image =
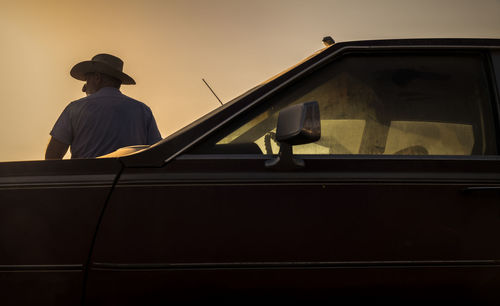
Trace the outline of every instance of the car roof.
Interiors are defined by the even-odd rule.
[[[206,137],[221,126],[242,112],[258,103],[270,94],[274,89],[287,83],[298,75],[344,49],[361,49],[410,47],[423,48],[448,48],[452,47],[465,48],[500,48],[500,39],[484,38],[417,38],[413,39],[399,39],[365,40],[339,42],[319,50],[308,57],[228,102],[176,132],[168,136],[148,149],[135,154],[119,157],[126,167],[158,167],[169,161]]]
[[[309,60],[322,53],[328,54],[336,52],[340,49],[348,47],[413,47],[452,46],[491,47],[500,47],[500,39],[496,39],[486,38],[482,39],[474,38],[419,38],[415,39],[396,39],[374,40],[363,40],[339,42],[321,49],[315,52],[311,55],[300,61],[296,64],[279,73],[263,82],[262,85],[283,75],[289,71]]]

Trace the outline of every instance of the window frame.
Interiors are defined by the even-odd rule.
[[[482,64],[489,102],[482,106],[488,107],[491,112],[491,117],[488,125],[485,129],[484,138],[493,137],[495,141],[495,145],[492,149],[496,149],[497,154],[473,155],[463,155],[468,158],[500,155],[500,131],[499,127],[500,117],[499,106],[500,76],[495,83],[494,64],[491,53],[497,48],[475,46],[471,47],[467,46],[387,46],[369,47],[349,46],[341,49],[301,72],[289,80],[272,90],[266,95],[262,97],[243,110],[232,116],[211,133],[202,139],[196,142],[194,149],[201,147],[210,139],[216,139],[212,142],[216,143],[228,135],[220,132],[234,124],[239,127],[232,128],[233,131],[248,123],[248,119],[243,123],[237,123],[241,118],[249,116],[249,113],[254,113],[257,117],[261,109],[267,105],[286,95],[286,90],[327,66],[348,56],[355,55],[368,56],[387,55],[391,56],[404,55],[413,55],[417,56],[426,55],[432,56],[433,55],[472,55],[478,57]],[[396,155],[378,154],[353,154],[357,156],[363,156],[363,155],[375,157],[388,156],[394,156]],[[203,155],[214,156],[219,154],[211,154],[205,153],[195,154],[187,150],[186,155]],[[222,156],[242,155],[255,156],[259,154],[236,154],[220,154]],[[497,61],[498,65],[497,72],[500,73],[500,51],[495,51],[499,53]],[[311,156],[317,156],[312,154],[295,154],[302,157]],[[335,157],[342,156],[345,154],[331,154],[326,156]],[[461,155],[442,155],[444,158],[453,156],[456,157]],[[442,156],[440,155],[428,155],[432,158]],[[263,157],[270,156],[263,152]],[[412,155],[411,158],[415,157],[420,155]]]
[[[488,76],[488,81],[490,90],[490,94],[494,101],[492,104],[492,112],[494,115],[494,122],[496,134],[497,151],[500,156],[500,48],[492,48],[488,50],[487,57],[485,61],[485,69]]]

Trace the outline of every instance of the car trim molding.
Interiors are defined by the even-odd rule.
[[[63,188],[72,187],[77,188],[100,187],[108,188],[112,186],[113,181],[116,175],[114,174],[104,174],[102,175],[78,175],[38,176],[26,176],[4,177],[0,177],[0,189],[35,188]]]
[[[76,271],[83,271],[83,265],[79,264],[68,264],[66,265],[0,265],[0,272],[5,272],[28,271],[69,271],[67,270]]]
[[[349,155],[341,154],[333,154],[329,155],[325,154],[294,154],[295,157],[308,160],[337,160],[341,159],[346,160],[393,160],[402,161],[426,160],[435,161],[439,160],[472,161],[500,161],[500,156],[496,155],[397,155],[383,154],[379,155],[373,154],[353,154]],[[247,159],[266,160],[274,158],[278,156],[277,154],[270,155],[258,154],[186,154],[177,157],[176,160],[243,160]]]
[[[212,186],[221,185],[227,186],[244,185],[272,185],[308,184],[312,185],[323,184],[348,183],[378,184],[382,183],[409,184],[417,183],[422,184],[430,183],[453,184],[459,183],[470,184],[487,184],[493,187],[498,188],[498,173],[464,172],[455,173],[427,172],[407,172],[403,173],[395,171],[377,172],[351,172],[341,171],[296,173],[292,176],[286,172],[281,173],[279,172],[259,173],[242,171],[237,173],[225,173],[217,172],[189,174],[191,173],[160,173],[138,174],[127,174],[122,177],[116,188],[138,187],[151,186],[208,185]]]
[[[319,261],[305,262],[253,262],[219,263],[164,263],[152,264],[130,263],[108,263],[94,262],[91,267],[92,270],[208,270],[231,269],[259,269],[306,268],[401,268],[426,267],[430,268],[439,267],[478,267],[485,266],[489,267],[496,266],[500,267],[500,260],[451,260],[447,261],[431,260],[423,261],[341,261],[323,262]]]

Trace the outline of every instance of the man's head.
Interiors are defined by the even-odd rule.
[[[135,84],[135,81],[129,76],[123,72],[123,61],[117,57],[107,54],[98,54],[89,61],[80,62],[73,67],[70,72],[71,76],[79,80],[86,81],[85,85],[83,86],[82,90],[88,94],[94,93],[103,87],[112,87],[119,88],[121,84]]]

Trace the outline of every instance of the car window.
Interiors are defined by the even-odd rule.
[[[346,55],[290,85],[268,100],[223,128],[203,143],[194,148],[191,153],[236,153],[277,154],[280,145],[275,141],[275,130],[279,111],[289,105],[312,101],[318,101],[320,107],[321,127],[321,140],[311,144],[294,146],[294,154],[371,154],[410,155],[477,155],[496,154],[496,145],[488,82],[481,54],[469,53],[402,53],[397,55],[382,53],[376,55],[354,54]]]

